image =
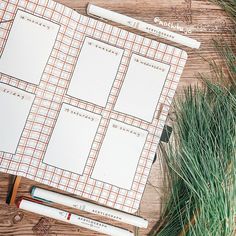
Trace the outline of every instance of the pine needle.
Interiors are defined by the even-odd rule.
[[[170,187],[170,193],[165,210],[162,215],[158,228],[149,235],[162,236],[228,236],[235,235],[236,195],[236,71],[235,36],[233,36],[232,46],[221,39],[214,40],[215,46],[225,63],[227,70],[226,72],[218,65],[214,61],[210,63],[213,70],[211,78],[206,78],[205,74],[200,76],[203,86],[188,87],[184,89],[184,94],[176,99],[174,106],[175,115],[174,126],[174,138],[170,144],[166,147],[161,147],[167,168],[168,184]],[[236,23],[236,0],[230,0],[226,1],[220,0],[213,0],[217,3],[229,14],[233,22]]]

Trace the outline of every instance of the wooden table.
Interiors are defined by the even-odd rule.
[[[202,43],[200,50],[195,51],[189,48],[182,47],[188,52],[189,58],[180,82],[177,93],[181,93],[181,89],[185,86],[197,82],[196,75],[200,72],[209,73],[209,67],[207,61],[218,58],[211,39],[219,35],[223,36],[226,40],[230,40],[229,31],[233,26],[224,12],[217,6],[207,1],[175,0],[166,1],[158,0],[112,0],[108,1],[104,0],[93,0],[94,4],[119,12],[155,25],[168,29],[175,27],[174,31],[185,30],[189,36],[198,40]],[[23,221],[16,223],[12,221],[14,215],[21,211],[14,207],[10,207],[5,204],[5,200],[8,188],[9,178],[7,174],[0,173],[0,236],[18,235],[17,236],[35,235],[32,229],[38,222],[41,217],[30,213],[24,213]],[[148,229],[139,229],[137,235],[147,235],[150,230],[159,219],[161,210],[165,199],[165,189],[163,184],[163,180],[158,160],[153,166],[150,176],[142,201],[139,214],[150,222]],[[71,225],[53,221],[48,235],[84,235],[88,236],[101,234],[80,228]],[[87,1],[83,0],[56,0],[74,9],[82,14],[86,14],[85,12]],[[32,185],[36,184],[41,187],[42,185],[23,178],[18,192],[18,196],[27,196]],[[91,216],[94,218],[133,230],[133,227],[108,220],[95,216]],[[165,41],[150,35],[130,29],[132,31],[159,41]],[[80,212],[79,213],[86,216],[91,215]],[[123,28],[128,29],[127,27],[120,26]],[[46,188],[50,187],[42,186]]]

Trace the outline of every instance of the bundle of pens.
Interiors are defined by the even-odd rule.
[[[152,235],[161,236],[181,236],[185,235],[224,236],[234,235],[235,231],[236,201],[236,88],[236,75],[235,32],[233,32],[233,41],[232,45],[221,40],[214,41],[216,47],[220,54],[224,59],[227,69],[227,74],[213,61],[210,64],[214,72],[211,78],[201,75],[203,87],[188,87],[185,91],[183,97],[178,98],[174,106],[175,112],[175,139],[168,147],[162,149],[168,169],[168,176],[171,187],[171,192],[164,212],[160,221],[153,231]],[[234,23],[236,22],[236,11],[235,0],[230,1],[218,1],[230,15]]]

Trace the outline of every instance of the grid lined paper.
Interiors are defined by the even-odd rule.
[[[175,91],[188,56],[185,51],[135,34],[85,16],[81,15],[69,8],[49,0],[2,0],[0,6],[0,56],[4,49],[17,9],[20,9],[60,25],[59,32],[56,39],[55,44],[41,78],[39,85],[35,85],[0,73],[0,82],[23,90],[27,92],[35,94],[35,99],[19,142],[15,155],[7,153],[0,152],[0,171],[25,177],[98,202],[102,204],[128,212],[133,213],[138,209],[148,176],[151,169],[152,163]],[[43,163],[43,159],[60,111],[63,103],[66,103],[102,116],[83,174],[79,175]],[[131,190],[122,189],[91,178],[92,172],[107,129],[111,119],[119,121],[148,131],[147,139],[136,170]],[[80,100],[67,94],[68,89],[85,37],[89,37],[109,44],[124,50],[118,72],[109,95],[106,107],[101,107],[95,104]],[[117,99],[127,71],[130,59],[133,53],[170,65],[170,69],[151,123],[113,110]]]

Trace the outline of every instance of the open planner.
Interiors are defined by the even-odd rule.
[[[26,177],[31,179],[123,211],[133,213],[138,209],[167,116],[168,111],[187,58],[186,52],[178,48],[146,38],[80,14],[65,6],[49,0],[1,0],[0,7],[0,120],[0,171]]]

